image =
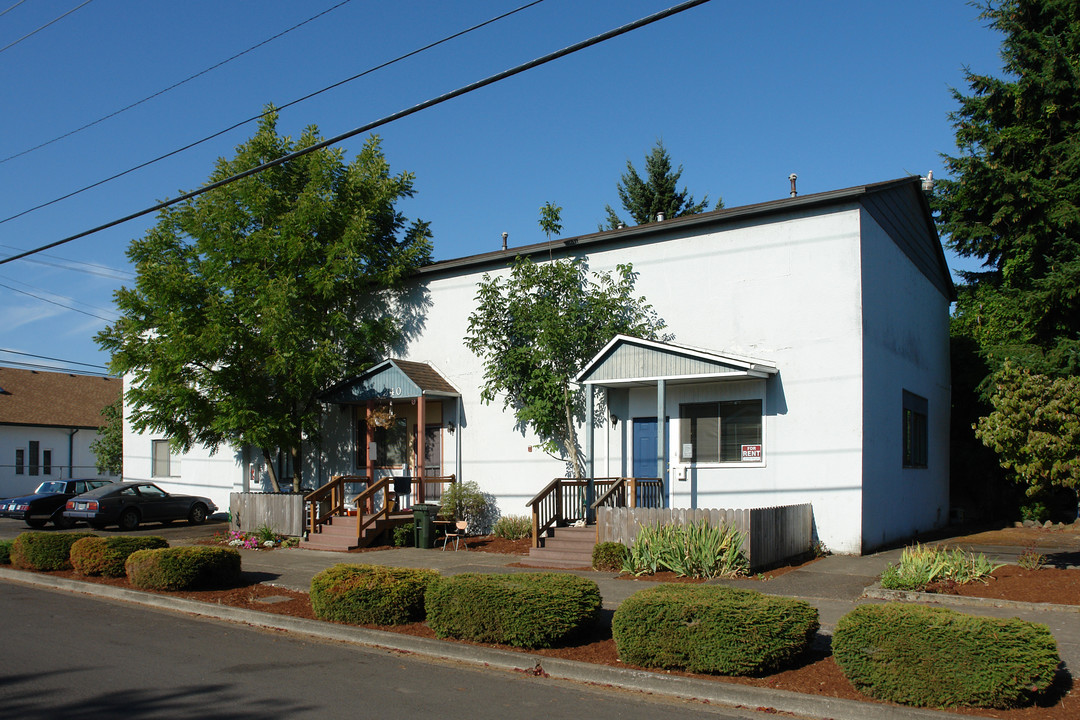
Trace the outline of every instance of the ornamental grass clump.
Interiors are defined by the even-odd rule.
[[[889,565],[881,575],[881,586],[886,589],[903,590],[923,590],[931,583],[948,580],[961,584],[974,581],[988,582],[994,570],[1002,566],[993,564],[982,554],[975,555],[959,549],[950,550],[947,548],[917,544],[904,548],[898,565]]]
[[[130,555],[124,565],[128,580],[135,587],[151,590],[183,590],[195,588],[221,588],[235,585],[241,578],[241,557],[238,551],[232,548],[205,546],[184,546],[168,548],[139,550]]]
[[[558,645],[592,627],[600,611],[601,597],[596,581],[567,574],[538,572],[515,574],[487,574],[469,573],[441,578],[429,587],[425,600],[428,624],[439,638],[455,638],[479,642],[504,644],[525,648],[540,648]]]
[[[422,620],[424,616],[424,598],[427,587],[440,577],[436,570],[403,568],[361,564],[337,564],[319,573],[312,579],[310,593],[313,612],[320,619],[352,624],[399,625]]]
[[[496,537],[508,540],[517,540],[529,537],[532,532],[532,522],[530,518],[525,516],[502,516],[496,522],[491,533]]]
[[[878,699],[916,706],[1009,708],[1029,704],[1052,684],[1060,660],[1053,635],[1046,626],[1014,618],[1002,619],[962,614],[949,609],[892,603],[883,605],[861,605],[838,621],[832,640],[833,657],[845,675],[858,690]]]
[[[74,533],[39,532],[25,532],[16,537],[12,545],[11,562],[15,567],[32,570],[42,571],[71,570],[70,551],[73,544],[80,539],[93,536],[93,533],[84,532]]]
[[[728,675],[753,675],[779,669],[808,649],[819,627],[817,609],[802,600],[766,595],[760,592],[715,585],[694,585],[670,583],[637,592],[621,604],[614,613],[612,631],[620,661],[646,668],[680,669],[692,672]]]
[[[706,521],[683,525],[677,524],[646,526],[641,527],[623,563],[622,571],[636,575],[651,574],[666,570],[681,576],[701,578],[744,576],[748,570],[748,563],[742,552],[744,534],[733,527],[723,524],[714,527]]]
[[[164,548],[168,547],[168,543],[163,537],[151,536],[117,536],[105,538],[94,536],[80,538],[71,546],[70,559],[73,569],[81,574],[89,576],[120,577],[125,576],[125,564],[128,557],[137,550]]]

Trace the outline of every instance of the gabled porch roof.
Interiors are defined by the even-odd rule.
[[[575,380],[581,384],[608,387],[636,387],[655,386],[658,380],[665,380],[667,384],[682,384],[709,381],[754,378],[767,378],[778,373],[777,365],[767,361],[729,353],[722,353],[674,343],[667,343],[617,335],[576,375]]]
[[[340,383],[323,393],[322,400],[337,404],[361,404],[369,400],[402,398],[441,397],[459,398],[460,394],[440,373],[428,364],[398,359],[386,359],[360,375]]]

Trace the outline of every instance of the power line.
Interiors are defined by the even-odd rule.
[[[29,357],[37,359],[54,361],[64,363],[67,365],[75,365],[107,370],[106,366],[66,360],[52,357],[39,355],[2,348],[0,348],[0,352]]]
[[[113,280],[132,280],[136,277],[135,273],[125,270],[113,268],[108,266],[51,255],[46,255],[56,261],[44,260],[40,258],[29,259],[28,262],[69,271],[79,272]],[[0,248],[6,248],[17,251],[22,249],[15,246],[0,243]]]
[[[79,9],[90,3],[93,0],[86,0],[79,5],[36,29],[1,48],[0,53],[5,51],[55,23]]]
[[[1,265],[68,243],[194,198],[205,193],[278,166],[371,130],[532,69],[705,3],[710,0],[689,0],[575,44],[514,67],[418,104],[406,109],[260,165],[142,210],[54,242],[0,260]]]
[[[2,283],[0,283],[0,288],[4,288],[14,292],[23,294],[41,301],[56,305],[65,309],[80,313],[109,323],[113,320],[90,312],[76,308],[48,298]],[[78,302],[71,298],[64,298],[66,299]]]
[[[17,7],[25,2],[27,0],[19,0],[15,4],[0,12],[0,17],[6,14]]]
[[[52,139],[6,157],[0,160],[1,164],[52,144],[121,114],[159,96],[164,94],[249,53],[329,13],[353,0],[343,0],[335,5],[232,56],[146,97]]]
[[[114,180],[185,151],[266,116],[269,112],[264,112],[245,119],[217,132],[162,155],[69,193],[32,207],[13,215],[0,219],[0,225]],[[282,110],[393,64],[401,61],[526,9],[544,0],[534,0],[525,5],[453,34],[328,86],[279,106],[277,110]]]

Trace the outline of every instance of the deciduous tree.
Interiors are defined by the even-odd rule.
[[[99,436],[90,443],[90,450],[95,454],[97,471],[117,475],[122,474],[123,456],[123,401],[121,396],[100,411],[105,423],[99,429]]]
[[[567,460],[575,477],[580,477],[583,470],[576,424],[594,420],[585,416],[584,391],[572,383],[573,376],[612,338],[619,333],[652,339],[665,325],[645,299],[634,295],[636,277],[630,265],[618,265],[614,273],[590,273],[584,260],[572,259],[535,263],[526,257],[517,259],[506,277],[484,275],[476,294],[477,307],[470,316],[465,345],[483,360],[485,383],[481,391],[482,401],[489,403],[501,396],[504,408],[512,408],[519,430],[531,429],[542,442],[541,447],[550,454]]]
[[[319,393],[329,385],[366,368],[403,335],[405,311],[399,291],[405,278],[431,255],[430,234],[426,222],[407,222],[394,203],[414,194],[411,173],[392,175],[377,137],[371,137],[354,160],[347,165],[340,150],[322,149],[211,191],[162,211],[155,227],[131,244],[127,254],[138,272],[134,286],[123,288],[114,296],[122,317],[98,335],[98,343],[112,354],[111,369],[130,378],[128,394],[131,424],[138,430],[164,433],[180,451],[199,443],[216,450],[222,444],[243,444],[261,448],[276,488],[272,459],[281,451],[290,455],[299,478],[302,441],[316,438],[320,427]],[[271,112],[231,160],[220,159],[209,181],[217,181],[320,142],[315,128],[308,128],[296,141],[276,134],[277,115]]]

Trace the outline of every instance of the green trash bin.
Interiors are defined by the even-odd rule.
[[[434,521],[439,509],[439,505],[427,503],[413,505],[414,525],[414,547],[429,549],[434,547]]]

